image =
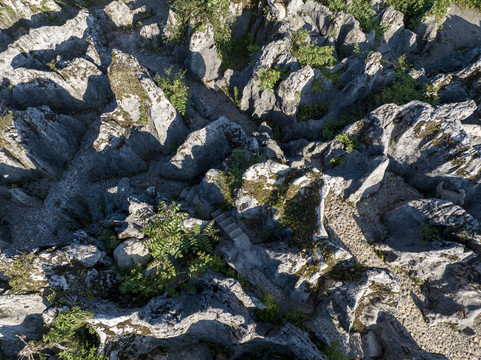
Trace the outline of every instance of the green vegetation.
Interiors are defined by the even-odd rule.
[[[359,22],[361,30],[366,33],[370,32],[371,30],[375,30],[378,37],[384,31],[381,27],[377,21],[375,17],[375,13],[371,6],[371,2],[368,0],[354,0],[350,2],[351,3],[341,0],[315,0],[323,5],[328,7],[331,11],[336,12],[342,11],[345,13],[353,15]]]
[[[419,89],[417,80],[411,77],[408,73],[411,69],[411,65],[406,64],[406,55],[402,55],[394,64],[395,73],[392,85],[382,89],[377,93],[368,98],[372,108],[377,108],[377,107],[387,103],[394,103],[398,105],[403,105],[413,100],[418,100],[425,101],[433,105],[437,103],[437,99],[435,95],[426,95],[424,90]]]
[[[183,224],[184,214],[180,212],[180,205],[174,203],[168,206],[165,202],[161,202],[152,223],[145,227],[143,231],[148,238],[147,244],[153,260],[147,267],[147,276],[144,268],[140,266],[135,267],[125,274],[120,289],[122,293],[129,294],[145,299],[161,294],[169,290],[173,290],[191,277],[199,276],[207,270],[213,258],[213,243],[217,241],[216,230],[212,222],[202,230],[198,224],[191,229],[187,229]]]
[[[255,37],[253,33],[249,33],[241,39],[231,38],[221,47],[222,61],[221,73],[228,69],[239,70],[243,69],[247,65],[249,61],[260,49],[259,45],[255,41]]]
[[[265,322],[269,322],[280,323],[281,321],[281,317],[279,305],[271,294],[268,294],[261,299],[261,300],[267,308],[261,309],[255,309],[254,313],[257,318],[261,321]]]
[[[330,346],[326,346],[322,347],[322,350],[326,356],[329,360],[350,360],[351,358],[347,355],[342,352],[339,348],[340,346],[338,342],[332,342],[332,340]]]
[[[296,58],[301,66],[305,66],[308,65],[314,68],[321,68],[327,65],[332,65],[336,62],[333,53],[334,48],[331,46],[318,46],[312,43],[309,38],[309,31],[303,29],[299,29],[291,35],[291,40],[292,44],[290,51]]]
[[[316,210],[320,200],[319,189],[319,178],[317,173],[309,172],[305,174],[310,180],[310,185],[303,188],[303,191],[299,191],[299,186],[293,184],[294,180],[298,178],[301,174],[297,171],[293,171],[286,176],[282,185],[274,189],[270,194],[267,200],[270,207],[276,212],[280,226],[286,228],[291,228],[293,239],[298,245],[305,247],[310,247],[312,243],[312,236],[317,230],[317,214]]]
[[[240,284],[245,291],[250,291],[252,285],[244,276],[240,274],[234,269],[224,260],[220,256],[214,255],[209,263],[209,269],[224,276],[228,278],[233,278],[239,281]]]
[[[274,92],[274,88],[275,86],[281,78],[281,71],[276,68],[276,69],[269,68],[265,69],[263,68],[264,69],[260,69],[258,78],[257,79],[260,83],[259,87],[263,90],[266,90],[270,92]]]
[[[188,88],[185,83],[185,71],[172,74],[172,67],[170,67],[164,71],[166,75],[162,77],[158,74],[154,77],[157,84],[163,91],[166,96],[178,112],[179,111],[183,115],[185,115],[186,107],[190,102],[189,97],[190,92]]]
[[[33,267],[33,263],[35,258],[35,254],[31,253],[31,254],[24,253],[19,255],[17,259],[14,263],[1,268],[0,267],[0,271],[4,273],[5,276],[9,277],[9,285],[14,293],[19,294],[34,292],[39,290],[39,286],[38,281],[32,280]]]
[[[297,115],[297,120],[300,122],[306,121],[312,119],[317,120],[321,119],[324,114],[326,113],[327,109],[327,104],[316,104],[312,105],[300,105],[299,108]]]
[[[105,229],[98,238],[98,240],[102,241],[105,245],[107,252],[107,253],[112,254],[116,247],[120,244],[120,240],[118,240],[116,235],[114,231],[110,229]]]
[[[356,261],[347,263],[342,262],[335,265],[328,275],[332,280],[340,281],[345,282],[356,282],[362,278],[367,268],[363,265]]]
[[[58,71],[57,66],[56,68],[57,63],[56,63],[55,59],[52,59],[50,62],[46,63],[46,65],[50,70],[54,72]]]
[[[5,113],[3,114],[4,115],[0,114],[0,136],[2,132],[3,132],[12,124],[13,120],[13,114],[11,113]]]
[[[229,27],[225,20],[227,19],[229,12],[229,0],[170,0],[170,4],[172,9],[176,15],[177,25],[166,29],[172,34],[168,40],[176,42],[181,42],[185,37],[189,25],[193,25],[193,27],[202,31],[208,22],[212,25],[214,33],[214,39],[218,49],[221,48],[230,40],[231,32]]]
[[[287,312],[284,317],[284,321],[290,322],[292,324],[300,328],[300,329],[304,329],[303,323],[308,320],[309,320],[309,315],[305,314],[298,310],[292,310],[288,312]]]
[[[328,163],[328,168],[331,169],[338,165],[341,166],[345,164],[345,156],[344,155],[340,156],[331,158],[329,164]]]
[[[421,238],[423,242],[427,242],[440,241],[442,240],[442,231],[439,227],[425,223],[421,227]]]
[[[109,66],[108,75],[112,91],[117,99],[120,100],[130,97],[132,95],[136,95],[140,100],[139,110],[140,114],[139,122],[142,124],[147,124],[148,120],[147,116],[148,112],[148,105],[149,99],[138,78],[137,73],[144,70],[140,67],[132,67],[121,57],[113,56],[111,65]],[[130,125],[134,124],[129,114],[123,110],[123,114],[126,119],[131,122]]]
[[[257,163],[265,161],[265,158],[261,156],[255,156],[246,151],[235,149],[229,162],[228,163],[229,170],[221,173],[219,185],[227,206],[234,207],[234,195],[235,189],[242,187],[243,183],[242,177],[245,171],[251,166]]]
[[[342,143],[344,149],[347,153],[351,153],[352,152],[356,149],[360,149],[360,145],[356,137],[357,136],[346,134],[340,134],[336,136],[336,139]]]
[[[48,344],[54,344],[62,350],[58,355],[60,360],[104,360],[105,356],[97,355],[97,351],[99,343],[98,337],[93,327],[85,322],[92,316],[92,314],[77,307],[74,307],[66,311],[59,313],[56,318],[50,329],[43,337],[44,348],[48,348]]]
[[[394,103],[398,105],[403,105],[413,100],[417,100],[424,101],[434,106],[438,103],[437,89],[427,86],[421,87],[417,80],[410,76],[411,65],[407,64],[405,55],[402,55],[394,64],[395,73],[392,84],[381,89],[376,93],[359,102],[354,110],[350,113],[342,116],[338,119],[330,118],[324,124],[322,132],[322,136],[324,140],[331,140],[348,125],[364,117],[370,112],[382,105],[389,103]]]

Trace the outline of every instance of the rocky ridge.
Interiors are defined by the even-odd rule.
[[[184,20],[171,1],[64,2],[3,0],[0,17],[0,289],[2,316],[0,323],[0,358],[33,357],[61,358],[64,350],[86,359],[77,340],[85,329],[91,329],[94,359],[226,359],[288,358],[299,359],[481,359],[481,269],[479,262],[481,235],[481,122],[480,117],[481,17],[475,10],[452,3],[441,18],[428,11],[414,28],[402,12],[385,2],[372,2],[372,18],[379,27],[367,30],[356,14],[338,11],[311,0],[232,2],[219,17],[230,27],[233,41],[230,48],[218,40],[220,30],[215,22],[199,24],[190,19],[179,43],[168,40]],[[162,221],[162,205],[178,203],[183,214],[177,225],[185,238],[198,234],[198,250],[189,250],[172,262],[158,256],[150,227]],[[158,79],[180,73],[191,92],[184,109]],[[67,338],[47,342],[65,314],[89,311]],[[303,52],[313,48],[325,51],[322,65],[303,58]],[[167,264],[179,269],[173,281],[154,290],[158,279],[173,270]],[[214,220],[218,233],[207,246],[202,237]],[[203,258],[208,267],[194,270]]]

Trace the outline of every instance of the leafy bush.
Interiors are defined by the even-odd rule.
[[[268,68],[266,69],[260,69],[258,78],[256,79],[260,82],[260,86],[259,86],[262,90],[266,90],[270,92],[274,92],[274,88],[278,81],[280,80],[281,76],[281,71],[277,69]]]
[[[190,23],[193,23],[193,28],[198,28],[209,22],[213,26],[215,43],[219,49],[230,40],[231,30],[224,20],[228,17],[229,11],[229,0],[170,0],[171,9],[175,12],[178,23],[178,25],[167,30],[173,35],[169,39],[178,43],[184,38]]]
[[[265,161],[264,156],[255,156],[246,151],[235,149],[232,157],[228,163],[229,169],[230,170],[222,172],[220,179],[220,184],[221,192],[227,204],[232,207],[235,206],[234,201],[234,195],[235,189],[242,187],[243,183],[242,177],[245,171],[251,166],[259,162]]]
[[[12,289],[13,293],[20,294],[27,293],[37,291],[39,290],[39,286],[37,282],[32,277],[33,267],[33,263],[35,256],[32,252],[31,254],[23,253],[17,259],[13,264],[0,268],[0,271],[3,271],[4,275],[9,276],[9,284]]]
[[[315,104],[313,105],[301,105],[299,106],[299,110],[297,114],[297,120],[300,122],[306,121],[311,119],[315,119],[316,120],[321,119],[324,114],[326,113],[327,109],[327,105],[325,104]]]
[[[137,266],[125,274],[120,288],[121,292],[138,296],[144,300],[156,295],[160,295],[170,287],[174,288],[179,285],[181,278],[198,276],[207,270],[213,258],[213,242],[217,240],[216,231],[213,221],[202,230],[199,225],[195,225],[192,229],[188,229],[183,225],[184,213],[180,212],[180,205],[174,203],[168,206],[164,201],[159,204],[158,212],[154,217],[152,222],[142,230],[148,238],[147,244],[153,260],[147,267],[151,274],[145,275],[143,267]]]
[[[331,342],[330,346],[325,346],[321,349],[329,360],[349,360],[351,359],[348,355],[343,353],[339,348],[339,343],[330,341]]]
[[[261,300],[267,308],[261,309],[255,309],[254,313],[257,318],[261,321],[266,322],[280,322],[281,318],[279,305],[271,294],[264,296]]]
[[[345,164],[345,156],[337,156],[339,157],[334,157],[330,159],[330,161],[328,165],[328,168],[331,169],[338,165],[341,166]]]
[[[186,107],[190,102],[189,97],[190,92],[188,88],[185,83],[185,71],[172,74],[172,66],[165,70],[166,76],[161,77],[158,73],[155,77],[155,80],[157,84],[163,91],[166,96],[178,112],[179,111],[183,115],[185,115]]]
[[[74,307],[66,311],[59,313],[54,322],[51,329],[43,337],[43,341],[49,343],[58,343],[65,340],[72,336],[75,332],[77,330],[85,324],[86,320],[92,317],[92,314],[77,307]]]
[[[371,6],[371,2],[368,0],[354,0],[350,2],[339,0],[314,0],[328,7],[331,11],[336,12],[342,11],[349,14],[353,15],[355,19],[359,21],[361,30],[366,33],[370,32],[372,30],[376,30],[376,35],[380,35],[383,31],[375,17],[375,13]]]
[[[421,237],[424,242],[441,241],[442,239],[442,232],[441,228],[426,223],[422,225],[421,230]]]
[[[292,44],[290,51],[296,58],[301,66],[305,66],[308,65],[314,68],[320,68],[326,65],[332,65],[336,62],[333,53],[334,48],[331,46],[319,46],[312,44],[309,38],[309,31],[303,29],[299,29],[291,35],[291,40]]]
[[[347,134],[340,134],[336,136],[336,139],[342,143],[343,145],[344,150],[348,153],[352,153],[355,149],[359,149],[360,145],[355,136]]]
[[[422,15],[433,5],[434,1],[430,0],[387,0],[387,3],[397,10],[404,14],[404,22],[407,27],[414,30],[418,24]]]
[[[98,238],[98,240],[102,241],[105,245],[107,251],[110,255],[120,243],[114,231],[110,229],[105,229]]]
[[[300,328],[300,329],[304,329],[303,323],[309,319],[308,315],[298,310],[292,310],[288,312],[287,312],[284,317],[284,321],[290,322],[292,324]]]
[[[105,360],[105,357],[97,354],[99,342],[97,334],[91,325],[87,324],[86,320],[93,316],[92,314],[77,307],[74,307],[64,312],[59,313],[56,318],[50,329],[43,337],[43,347],[47,348],[49,344],[54,344],[63,350],[58,354],[59,360]]]
[[[244,68],[247,64],[249,59],[255,55],[259,50],[260,48],[255,41],[255,37],[253,33],[249,33],[241,39],[232,38],[224,44],[221,48],[222,59],[222,63],[221,72],[222,72],[228,69],[240,70]]]

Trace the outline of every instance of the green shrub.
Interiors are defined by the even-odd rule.
[[[11,265],[0,268],[0,271],[3,271],[4,275],[9,276],[9,284],[13,292],[17,294],[21,294],[38,291],[40,287],[38,283],[32,278],[33,266],[33,262],[36,256],[32,253],[30,254],[24,253],[19,255],[16,261]]]
[[[179,111],[183,115],[185,115],[186,107],[190,102],[189,97],[190,92],[188,88],[185,83],[185,71],[172,74],[172,66],[165,70],[166,76],[161,77],[158,73],[155,77],[155,80],[157,84],[163,91],[166,96],[178,112]]]
[[[222,62],[221,73],[228,69],[241,70],[247,65],[250,58],[257,54],[260,49],[259,45],[255,41],[255,37],[253,33],[249,33],[241,39],[232,38],[222,46],[220,50],[222,55]]]
[[[234,201],[234,195],[235,189],[241,188],[243,184],[242,176],[249,167],[257,163],[265,161],[264,156],[255,156],[246,151],[235,149],[231,158],[228,162],[229,170],[221,173],[219,186],[222,194],[227,204],[231,207],[235,206]]]
[[[226,277],[230,278],[234,278],[239,281],[242,287],[245,291],[250,291],[252,285],[244,276],[240,274],[233,268],[224,260],[220,256],[214,255],[209,263],[209,269]]]
[[[287,312],[284,317],[284,321],[290,322],[292,324],[300,328],[300,329],[304,329],[305,328],[303,324],[305,321],[309,320],[309,315],[305,314],[298,310],[292,310],[288,312]]]
[[[441,241],[442,239],[442,232],[441,228],[426,223],[422,225],[421,230],[421,237],[424,242]]]
[[[340,350],[339,347],[340,346],[338,342],[332,342],[332,340],[330,346],[326,346],[321,349],[329,360],[350,360],[351,358]]]
[[[169,40],[179,42],[183,40],[190,24],[193,22],[195,28],[201,28],[202,25],[209,23],[213,26],[215,42],[218,48],[222,48],[223,45],[229,41],[231,33],[230,29],[224,20],[228,17],[229,11],[229,0],[170,0],[171,9],[175,12],[178,23],[179,24],[167,30],[173,34]]]
[[[339,157],[335,157],[331,158],[329,163],[328,168],[331,169],[338,165],[341,166],[345,164],[345,157],[343,156],[337,156]]]
[[[207,270],[213,257],[213,243],[218,240],[213,221],[202,230],[198,224],[191,229],[187,229],[182,222],[186,214],[180,212],[180,205],[175,203],[168,205],[164,202],[160,202],[158,212],[154,217],[153,221],[142,230],[148,238],[147,245],[154,260],[146,267],[151,271],[150,275],[144,275],[144,267],[138,266],[132,269],[124,275],[120,289],[123,293],[135,295],[142,299],[146,299],[161,294],[168,289],[177,287],[181,278],[198,276]]]
[[[331,11],[336,12],[342,11],[349,14],[353,15],[355,19],[359,21],[361,30],[366,33],[372,30],[376,30],[376,35],[379,36],[383,31],[375,17],[375,13],[371,6],[371,2],[368,0],[354,0],[350,2],[339,0],[314,0],[328,7]]]
[[[50,326],[51,328],[43,337],[43,343],[47,344],[51,343],[62,344],[62,351],[58,354],[59,360],[105,360],[105,357],[97,354],[99,342],[97,334],[91,325],[87,324],[86,320],[92,317],[92,314],[77,307],[74,307],[66,311],[59,313],[56,318],[54,323]]]
[[[281,78],[281,71],[276,68],[277,69],[268,68],[266,69],[262,68],[264,69],[260,69],[258,78],[257,79],[260,83],[259,87],[263,90],[266,90],[270,92],[274,92],[274,88],[277,83]]]
[[[342,143],[343,145],[344,150],[348,153],[352,153],[355,149],[359,149],[360,145],[357,139],[354,135],[344,134],[340,134],[336,136],[336,139]]]
[[[433,4],[433,0],[387,0],[387,3],[397,10],[404,14],[404,24],[409,28],[413,30],[417,27],[422,16]]]
[[[370,32],[371,30],[375,30],[377,37],[381,36],[384,30],[379,24],[375,17],[376,13],[372,8],[370,0],[353,0],[347,8],[346,12],[352,15],[359,21],[361,30],[366,33]]]
[[[322,118],[322,116],[326,113],[327,109],[327,105],[325,104],[315,104],[313,105],[300,105],[299,108],[297,115],[297,120],[300,122],[306,121],[312,119],[317,120]]]
[[[303,29],[299,29],[291,35],[291,40],[292,44],[290,50],[293,56],[294,55],[301,66],[305,66],[308,65],[314,68],[321,68],[326,65],[333,65],[336,61],[333,55],[334,48],[331,46],[319,46],[312,44],[309,38],[309,31]]]
[[[118,240],[116,235],[114,231],[110,229],[105,229],[98,238],[98,240],[102,241],[105,245],[107,252],[107,253],[111,254],[120,243],[120,240]]]
[[[257,318],[261,321],[266,322],[272,322],[277,323],[281,321],[281,318],[279,305],[271,294],[264,296],[261,300],[267,308],[261,309],[255,309],[254,313]]]
[[[43,337],[43,341],[47,343],[58,343],[67,339],[72,336],[75,332],[77,330],[85,324],[87,319],[91,318],[92,314],[77,307],[74,307],[66,311],[59,313],[51,327],[53,327]]]

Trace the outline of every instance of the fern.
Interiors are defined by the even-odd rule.
[[[189,276],[196,276],[204,272],[209,266],[214,248],[214,242],[218,240],[216,234],[217,230],[212,222],[203,229],[197,224],[191,229],[186,228],[182,222],[186,215],[180,211],[180,205],[173,203],[169,205],[162,201],[158,208],[158,212],[151,223],[142,230],[148,238],[147,245],[153,259],[146,267],[150,274],[146,275],[145,269],[136,267],[124,276],[121,291],[128,294],[132,294],[141,298],[147,298],[162,294],[165,290],[170,290],[178,285],[181,273],[180,269],[187,267]]]

